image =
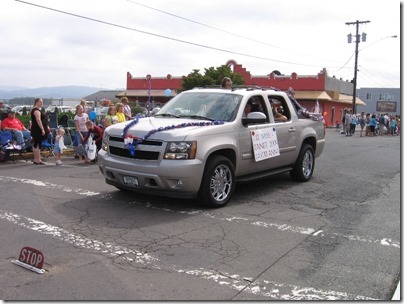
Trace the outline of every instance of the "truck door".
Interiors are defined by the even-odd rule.
[[[273,121],[277,136],[279,148],[280,148],[280,156],[277,157],[278,165],[286,165],[290,164],[294,162],[299,152],[297,147],[298,143],[299,130],[296,125],[296,119],[294,119],[290,108],[283,96],[275,95],[269,95],[268,97],[273,115]]]
[[[287,166],[293,163],[297,156],[297,135],[296,124],[292,116],[287,103],[282,96],[274,95],[268,96],[270,102],[268,106],[261,96],[253,96],[247,103],[251,103],[251,112],[259,111],[264,113],[268,119],[265,123],[259,124],[248,125],[242,128],[240,132],[240,150],[241,154],[240,169],[243,175],[268,170],[277,167]],[[275,128],[279,149],[280,155],[257,161],[255,160],[252,140],[250,131],[263,129],[265,128]],[[270,110],[273,114],[276,111],[285,117],[281,118],[279,115],[271,114],[269,112]],[[275,119],[276,115],[279,118]]]

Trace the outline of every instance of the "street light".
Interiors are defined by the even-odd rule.
[[[358,55],[359,51],[358,47],[360,42],[361,37],[362,39],[362,41],[366,41],[366,35],[364,32],[360,37],[359,32],[359,24],[364,23],[368,23],[371,21],[358,21],[354,22],[347,22],[346,25],[350,25],[355,24],[356,26],[355,56],[354,78],[353,81],[353,97],[352,108],[353,114],[356,114],[356,98],[357,78],[357,74],[358,68],[357,70],[358,62]],[[387,38],[397,38],[397,35],[393,35],[391,36],[385,36],[361,49],[361,51]],[[348,43],[352,43],[352,34],[348,34]]]
[[[359,49],[358,51],[358,46],[359,40],[358,42],[359,37],[358,32],[358,26],[357,28],[357,36],[355,56],[355,63],[354,80],[353,97],[353,101],[352,106],[353,114],[356,114],[356,96],[357,78],[357,67],[358,55]],[[385,36],[361,49],[360,48],[361,51],[387,38],[397,38],[397,35],[394,35],[390,36]]]
[[[387,38],[396,38],[399,36],[395,35],[391,35],[393,36],[387,36],[383,37],[376,41],[370,44],[365,47],[360,49],[359,51],[361,51],[381,41],[382,40],[383,40]]]

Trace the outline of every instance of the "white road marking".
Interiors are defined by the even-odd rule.
[[[156,209],[168,212],[192,215],[199,214],[213,219],[231,222],[245,222],[258,227],[273,229],[285,232],[297,233],[305,235],[310,235],[314,237],[343,238],[350,241],[356,241],[379,245],[400,248],[400,243],[389,238],[377,239],[366,238],[359,236],[349,235],[345,235],[338,233],[327,232],[313,228],[308,228],[295,226],[284,224],[270,223],[259,221],[252,221],[251,219],[243,217],[224,217],[219,214],[200,210],[177,210],[166,208],[156,207],[149,203],[145,205],[148,208]],[[88,196],[95,196],[101,194],[98,192],[94,192],[86,190],[68,187],[51,183],[28,179],[24,179],[5,176],[0,176],[0,181],[8,181],[25,183],[45,187],[49,189],[58,189],[67,192],[75,192],[76,194]],[[131,204],[139,204],[136,202],[131,202]]]
[[[12,223],[28,229],[33,230],[46,235],[49,235],[70,244],[87,249],[95,250],[114,257],[125,255],[123,258],[131,262],[143,264],[148,264],[155,259],[148,255],[135,250],[125,248],[125,247],[87,238],[71,233],[64,229],[27,217],[26,217],[2,210],[0,210],[0,218],[7,220]]]
[[[31,184],[35,186],[44,187],[50,189],[60,190],[66,192],[72,193],[72,192],[80,195],[91,196],[99,195],[101,193],[97,192],[94,192],[78,188],[74,188],[56,184],[29,179],[16,178],[7,176],[0,176],[0,181],[5,181],[18,182],[27,184]]]
[[[213,219],[231,222],[244,222],[259,227],[276,229],[280,231],[293,233],[297,233],[305,235],[310,235],[314,237],[342,238],[352,241],[357,241],[375,244],[377,245],[388,246],[394,247],[400,249],[400,242],[395,241],[389,238],[377,239],[366,238],[358,236],[350,235],[344,235],[339,233],[335,233],[329,232],[327,233],[322,230],[318,230],[314,228],[310,228],[295,226],[284,224],[270,223],[259,221],[254,221],[248,218],[240,217],[224,217],[219,214],[206,211],[198,210],[177,210],[166,208],[160,208],[156,207],[149,203],[145,207],[162,210],[167,212],[180,213],[184,214],[193,215],[198,214],[206,216]],[[137,204],[139,203],[133,202],[131,204]]]
[[[255,222],[251,224],[263,227],[269,227],[273,226],[280,230],[285,231],[304,234],[311,235],[317,237],[325,237],[334,239],[337,238],[342,238],[346,239],[350,241],[357,241],[376,244],[377,245],[387,246],[391,246],[399,249],[401,243],[388,238],[378,239],[364,238],[359,236],[349,235],[345,235],[343,234],[330,232],[326,233],[322,230],[316,230],[312,228],[306,228],[284,225],[278,225],[269,223],[259,222]]]
[[[167,270],[171,270],[179,273],[183,273],[207,280],[211,280],[219,284],[241,292],[245,292],[273,299],[286,300],[377,300],[372,298],[359,295],[355,295],[341,292],[324,290],[279,283],[263,280],[259,280],[253,281],[253,278],[246,278],[236,274],[221,273],[214,270],[200,268],[193,270],[180,268],[174,265],[165,267]],[[0,210],[0,219],[4,219],[14,224],[58,239],[78,247],[95,250],[107,255],[121,258],[129,262],[137,263],[158,269],[163,269],[163,267],[157,264],[159,260],[151,255],[127,248],[122,246],[91,239],[77,235],[59,227],[47,224],[41,221],[2,210]]]
[[[270,223],[259,221],[254,221],[248,218],[242,217],[224,217],[219,214],[201,210],[177,210],[166,208],[156,207],[149,203],[146,203],[145,207],[169,212],[193,215],[199,214],[217,220],[240,223],[238,222],[245,222],[258,227],[273,229],[285,232],[297,233],[305,235],[310,235],[316,237],[343,238],[349,241],[355,241],[378,245],[400,248],[400,243],[389,238],[377,239],[365,238],[360,236],[350,235],[346,235],[339,233],[327,232],[313,228],[309,228],[294,226],[283,224]],[[99,195],[101,192],[94,192],[86,190],[68,187],[60,185],[30,179],[26,179],[7,176],[0,176],[0,181],[6,181],[19,182],[47,188],[50,189],[58,189],[67,192],[74,192],[80,195],[92,196]],[[131,202],[131,204],[140,204],[136,202]]]
[[[182,272],[202,278],[213,280],[219,284],[228,286],[236,290],[271,298],[273,300],[316,300],[375,300],[377,299],[359,295],[353,295],[348,293],[325,290],[280,283],[266,280],[260,280],[252,281],[252,278],[244,278],[238,275],[231,275],[227,273],[220,273],[216,271],[201,268],[196,270],[178,270]]]

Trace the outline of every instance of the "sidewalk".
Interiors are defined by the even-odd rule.
[[[401,300],[400,291],[401,290],[400,285],[400,281],[399,281],[396,289],[394,294],[392,298],[393,301],[399,301]]]
[[[72,156],[76,153],[74,153],[74,149],[68,148],[63,151],[63,156]],[[33,159],[33,152],[24,152],[21,154],[24,159]],[[54,155],[49,151],[41,151],[41,156],[46,157],[53,157]],[[19,154],[17,153],[15,153],[14,158],[19,159]],[[13,161],[13,156],[10,156],[9,161]]]

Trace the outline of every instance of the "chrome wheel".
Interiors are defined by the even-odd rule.
[[[307,144],[303,144],[301,150],[293,168],[290,173],[293,180],[301,182],[305,182],[311,179],[312,175],[314,171],[315,161],[315,156],[314,152],[313,147]]]
[[[222,164],[215,168],[211,178],[210,185],[210,191],[213,198],[219,202],[226,200],[230,193],[232,188],[232,175],[230,169],[226,166]]]
[[[235,189],[235,184],[234,165],[226,156],[217,155],[211,157],[208,161],[205,168],[204,174],[199,191],[198,197],[201,203],[206,206],[217,208],[225,206],[231,198]]]
[[[305,177],[310,177],[312,173],[314,162],[314,157],[310,150],[306,150],[306,152],[305,152],[302,164],[302,168],[303,174]]]

